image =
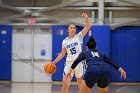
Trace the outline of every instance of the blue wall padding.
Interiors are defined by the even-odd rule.
[[[11,58],[12,54],[11,56],[12,49],[12,45],[11,47],[12,41],[12,26],[4,25],[0,25],[0,80],[11,80]]]
[[[140,82],[140,27],[136,26],[131,26],[133,27],[123,27],[113,30],[111,34],[112,34],[111,39],[111,52],[112,50],[111,54],[112,58],[122,67],[126,70],[127,74],[127,79],[125,81],[132,82]],[[120,79],[119,72],[118,75],[116,71],[113,72],[116,72],[116,74],[113,74],[112,79],[112,81],[123,81],[123,80]]]
[[[56,60],[55,59],[58,55],[59,52],[60,54],[62,47],[62,42],[65,37],[66,39],[67,33],[67,27],[65,26],[53,26],[52,29],[53,34],[52,41],[53,39],[52,46],[52,50],[53,48],[52,55],[52,60]],[[61,60],[61,61],[56,64],[57,68],[57,69],[55,73],[55,74],[52,75],[52,79],[55,81],[57,81],[62,80],[63,70],[64,69],[65,57],[62,59]],[[59,35],[59,31],[61,30],[62,32],[63,30],[62,35]]]
[[[110,32],[111,34],[110,30],[110,26],[106,26],[108,25],[104,26],[93,26],[91,27],[92,35],[92,37],[93,35],[95,39],[97,44],[97,50],[98,50],[104,53],[108,56],[110,56]]]

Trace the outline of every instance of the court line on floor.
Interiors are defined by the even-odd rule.
[[[124,86],[120,88],[115,91],[116,92],[118,92],[123,89],[127,87],[128,86]]]

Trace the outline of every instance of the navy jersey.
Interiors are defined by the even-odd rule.
[[[119,69],[120,66],[116,65],[112,60],[105,55],[96,50],[92,49],[87,50],[89,51],[81,52],[80,54],[76,60],[74,62],[71,67],[73,70],[78,64],[78,63],[82,61],[82,60],[86,60],[87,65],[88,67],[94,65],[106,65],[110,64],[111,65],[117,69]]]

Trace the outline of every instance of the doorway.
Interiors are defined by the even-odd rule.
[[[46,62],[50,62],[52,59],[52,33],[50,28],[35,27],[33,28],[24,27],[22,28],[14,28],[13,32],[12,47],[12,81],[19,82],[51,82],[51,76],[45,74],[43,70],[43,67]]]

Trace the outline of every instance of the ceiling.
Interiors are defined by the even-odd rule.
[[[82,12],[86,12],[88,15],[93,24],[98,24],[98,19],[103,17],[104,18],[103,22],[104,24],[108,24],[112,26],[114,25],[117,26],[127,23],[128,19],[130,20],[129,24],[132,24],[137,22],[137,25],[139,25],[140,15],[140,0],[104,0],[104,5],[103,10],[104,15],[100,16],[99,15],[100,11],[103,11],[98,7],[102,7],[98,4],[102,4],[98,1],[100,0],[0,0],[0,24],[22,25],[28,25],[28,20],[31,18],[35,18],[36,20],[36,24],[34,25],[45,25],[43,26],[50,25],[54,25],[58,24],[60,25],[67,24],[73,22],[77,24],[78,25],[84,25],[82,20],[81,17]],[[122,20],[123,17],[124,21],[122,22],[121,22],[117,20]],[[115,22],[110,22],[113,20]]]

